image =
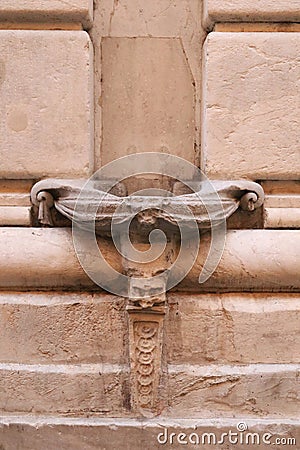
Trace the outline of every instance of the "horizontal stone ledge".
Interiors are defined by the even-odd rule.
[[[0,226],[27,226],[27,227],[31,225],[31,207],[11,206],[0,206]]]
[[[47,374],[81,375],[79,374],[91,375],[95,374],[99,375],[106,374],[117,374],[122,372],[124,373],[129,371],[129,366],[124,364],[123,365],[117,364],[104,364],[100,363],[92,364],[30,364],[8,363],[0,363],[0,371],[22,372],[26,373]]]
[[[227,234],[225,247],[218,266],[213,275],[203,284],[199,284],[198,280],[210,247],[210,235],[204,235],[201,240],[200,251],[193,267],[183,281],[177,286],[177,290],[205,292],[210,291],[236,292],[243,291],[300,291],[299,269],[300,261],[300,230],[231,230]],[[2,227],[0,231],[0,288],[25,290],[30,289],[93,289],[97,288],[84,272],[78,260],[73,245],[71,229],[30,228]],[[99,240],[102,253],[108,264],[112,265],[117,272],[123,272],[121,257],[110,240]],[[194,243],[190,242],[191,251],[195,251]]]
[[[207,418],[184,418],[186,417],[171,418],[163,415],[148,419],[143,417],[138,418],[110,417],[70,417],[47,415],[23,414],[25,415],[1,415],[0,422],[0,427],[20,424],[31,426],[37,429],[44,426],[63,426],[98,427],[110,427],[114,426],[117,428],[134,428],[139,427],[143,428],[170,427],[176,428],[185,427],[183,428],[205,427],[209,428],[213,427],[217,429],[224,427],[233,427],[243,419],[241,417],[231,418],[225,417]],[[273,418],[250,418],[246,421],[250,428],[259,426],[263,428],[269,426],[274,426],[278,427],[285,426],[300,426],[300,420],[284,417],[279,419]]]
[[[189,438],[195,431],[200,437],[205,433],[215,433],[218,440],[220,440],[222,433],[236,432],[238,424],[245,423],[248,428],[246,432],[259,434],[259,449],[268,450],[271,445],[262,443],[264,433],[271,433],[271,443],[275,442],[276,437],[294,439],[297,443],[300,438],[300,421],[285,418],[280,420],[272,419],[249,419],[245,422],[244,416],[240,416],[233,419],[227,419],[219,417],[212,420],[202,419],[180,419],[172,420],[161,417],[145,420],[141,419],[103,418],[90,417],[86,418],[71,418],[36,416],[2,416],[0,420],[0,438],[5,450],[15,450],[21,443],[27,443],[22,448],[30,448],[30,450],[40,450],[44,448],[51,450],[63,449],[82,450],[87,448],[91,450],[108,449],[140,450],[141,448],[157,450],[162,448],[171,450],[182,446],[177,441],[179,433],[186,433]],[[206,443],[198,446],[204,450],[209,450],[213,448],[206,435]],[[165,440],[165,430],[167,434],[167,442],[163,445],[158,442],[158,435],[162,432],[161,441]],[[197,448],[197,445],[187,446],[182,445],[183,448]],[[244,447],[255,448],[255,444]],[[284,448],[296,448],[295,444],[293,447],[281,447]],[[175,433],[172,438],[170,433]]]
[[[16,21],[29,22],[44,21],[48,22],[52,21],[65,22],[77,22],[82,23],[85,28],[89,28],[92,24],[93,16],[93,0],[74,0],[70,1],[48,0],[44,2],[39,0],[1,0],[0,9],[0,21]]]
[[[300,208],[265,208],[264,227],[267,228],[285,228],[298,229],[300,226]]]
[[[276,0],[278,1],[270,0],[226,0],[204,0],[203,15],[203,19],[204,25],[207,29],[211,29],[215,23],[222,22],[299,22],[300,13],[299,0]]]

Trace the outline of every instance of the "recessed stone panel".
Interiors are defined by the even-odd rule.
[[[133,153],[154,151],[170,153],[184,158],[193,162],[195,157],[194,146],[195,129],[194,118],[194,91],[193,78],[180,39],[176,38],[104,38],[102,44],[102,71],[103,83],[102,96],[100,100],[102,107],[102,150],[101,154],[102,164],[107,163],[117,158]]]
[[[299,96],[300,80],[299,48],[300,44],[300,33],[209,33],[204,49],[205,66],[203,99],[202,148],[205,171],[210,178],[230,179],[247,177],[253,179],[298,179],[300,171],[300,128],[299,124],[300,110]]]
[[[60,31],[0,31],[0,176],[4,178],[40,178],[48,176],[87,176],[91,168],[92,152],[92,46],[88,34],[84,32]]]

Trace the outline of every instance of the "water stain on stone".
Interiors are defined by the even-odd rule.
[[[10,129],[14,131],[19,132],[23,131],[27,128],[28,124],[28,119],[27,114],[22,107],[13,107],[8,113],[7,122]]]
[[[4,82],[6,78],[6,68],[5,64],[1,59],[0,62],[0,88],[1,86]]]

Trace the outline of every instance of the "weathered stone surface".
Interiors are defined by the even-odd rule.
[[[212,178],[231,178],[248,177],[254,179],[297,179],[300,171],[299,134],[299,115],[298,86],[300,78],[300,66],[298,60],[298,50],[300,43],[300,33],[209,33],[204,50],[205,68],[204,85],[202,145],[204,166],[208,176]]]
[[[300,245],[300,230],[230,230],[227,234],[226,242],[222,258],[216,270],[210,279],[203,284],[199,284],[199,276],[210,247],[211,240],[208,235],[202,237],[199,256],[190,272],[177,288],[184,291],[195,292],[207,292],[262,291],[300,291],[299,271]],[[74,250],[71,229],[29,228],[18,228],[10,227],[0,229],[0,287],[20,289],[24,290],[38,288],[70,289],[95,288],[94,284],[82,270]],[[112,265],[121,274],[123,270],[120,255],[110,240],[99,239],[102,252],[108,264]],[[195,250],[191,241],[191,249]]]
[[[54,21],[60,21],[77,22],[82,23],[85,27],[89,27],[92,23],[93,11],[93,0],[73,0],[68,2],[59,0],[47,0],[46,2],[42,2],[39,0],[1,0],[0,9],[0,21],[6,20],[11,21]]]
[[[266,208],[265,211],[264,223],[264,227],[268,229],[279,228],[300,229],[300,208]]]
[[[0,298],[0,327],[1,331],[0,354],[0,362],[15,363],[45,364],[50,363],[111,363],[124,364],[128,359],[125,337],[126,331],[125,300],[108,295],[82,293],[53,293],[49,292],[37,293],[19,293],[1,293]]]
[[[194,162],[194,136],[195,132],[194,115],[194,91],[192,75],[188,66],[182,45],[179,39],[157,38],[104,38],[102,42],[102,124],[103,128],[102,151],[102,163],[104,164],[127,154],[150,151],[164,152],[171,153]]]
[[[107,37],[150,38],[172,38],[176,41],[180,40],[182,47],[179,51],[178,58],[183,48],[188,68],[191,72],[194,95],[195,116],[193,117],[195,129],[190,131],[192,137],[188,138],[194,140],[194,153],[197,164],[199,162],[200,144],[200,109],[201,87],[201,53],[202,45],[205,35],[201,25],[202,15],[202,2],[195,0],[188,0],[177,2],[170,2],[166,0],[155,0],[141,4],[140,0],[120,0],[116,2],[109,0],[95,0],[95,18],[91,34],[95,49],[95,96],[97,100],[95,106],[96,161],[98,168],[101,164],[102,126],[102,96],[101,87],[103,58],[100,44],[103,37]],[[149,90],[149,81],[152,77],[147,78],[145,85],[137,84],[137,88],[141,89],[151,107],[147,112],[152,114],[154,123],[163,112],[157,112],[160,106],[164,106],[167,114],[172,115],[173,113],[168,104],[162,105],[159,96],[164,99],[170,96],[175,96],[179,93],[168,88],[168,93],[164,92],[162,81],[169,77],[176,77],[176,67],[173,74],[169,73],[168,61],[161,61],[161,67],[162,73],[158,84],[153,87],[154,97]],[[154,50],[149,49],[150,53],[142,56],[141,65],[145,63],[145,59],[155,60]],[[183,89],[191,90],[191,79]],[[161,125],[158,130],[172,134],[172,130],[163,130]],[[165,146],[166,135],[162,134],[162,145]],[[152,149],[152,140],[144,143]],[[154,127],[150,123],[149,128],[155,133]],[[180,138],[180,129],[174,133]],[[190,147],[186,158],[190,158]],[[174,42],[173,47],[177,46],[179,42]],[[152,101],[157,102],[156,106],[152,105]],[[128,61],[129,71],[131,65]],[[164,124],[170,126],[171,122]],[[136,109],[136,104],[131,106]],[[125,153],[120,151],[121,156]],[[152,68],[149,69],[152,75]]]
[[[300,365],[295,366],[289,365],[255,365],[246,366],[188,366],[169,366],[169,391],[170,407],[168,412],[170,417],[186,416],[190,417],[208,417],[241,415],[245,417],[280,417],[299,418],[299,377]]]
[[[1,97],[0,114],[0,176],[7,178],[40,178],[46,176],[86,176],[92,168],[91,164],[92,160],[92,45],[86,32],[58,31],[0,31],[0,93]]]
[[[202,238],[198,257],[190,272],[180,284],[179,289],[189,291],[231,292],[256,291],[299,291],[300,285],[299,275],[300,253],[300,232],[295,230],[230,230],[227,234],[224,250],[218,266],[212,276],[201,286],[198,281],[205,259],[208,254],[210,240],[208,236]]]
[[[36,413],[74,415],[82,415],[89,413],[104,415],[110,414],[117,415],[123,413],[125,397],[121,394],[125,388],[127,373],[122,366],[101,364],[91,365],[36,365],[0,364],[0,407],[1,413]]]
[[[93,283],[83,271],[78,260],[74,249],[71,229],[15,228],[12,227],[8,228],[0,228],[0,235],[3,239],[3,251],[0,252],[4,259],[6,268],[2,273],[4,283],[11,287],[16,283],[15,277],[20,278],[17,283],[24,291],[33,285],[40,288],[47,286],[56,286],[61,288],[80,287],[90,288],[93,287]],[[112,255],[109,264],[115,262],[119,263],[117,270],[122,271],[120,259],[114,259],[113,247],[111,243],[103,241],[101,245],[107,248],[103,250],[106,255]]]
[[[4,206],[0,206],[0,226],[31,226],[31,207],[24,207]]]
[[[300,295],[280,294],[210,294],[200,295],[168,294],[169,310],[166,335],[168,354],[168,361],[172,364],[206,364],[235,363],[239,364],[256,363],[300,363],[300,334],[299,330],[300,310]]]
[[[218,441],[222,443],[222,434],[227,433],[224,440],[224,444],[240,450],[246,447],[267,450],[274,444],[278,448],[283,449],[288,447],[295,448],[295,443],[300,441],[300,430],[299,421],[295,420],[275,419],[249,419],[245,420],[243,416],[230,419],[226,419],[218,417],[212,420],[198,419],[180,419],[173,420],[160,417],[153,420],[120,419],[116,418],[111,419],[97,418],[82,419],[74,418],[56,418],[16,416],[2,416],[0,424],[0,442],[5,450],[40,450],[46,448],[50,450],[71,450],[113,450],[117,449],[132,450],[149,449],[157,450],[163,448],[171,450],[175,448],[197,448],[198,444],[195,440],[195,433],[200,437],[199,447],[204,450],[209,450],[214,447],[212,441],[208,441],[209,437],[206,433],[215,433]],[[231,441],[227,438],[229,432],[236,433],[238,424],[245,424],[249,428],[246,432],[259,434],[259,442],[257,435],[253,437],[253,445],[251,436],[249,434],[249,444],[231,445],[235,440],[236,436],[232,434]],[[180,442],[191,439],[192,444],[186,445]],[[276,443],[276,439],[281,439],[282,445]],[[283,439],[295,439],[288,443]],[[180,433],[186,433],[187,437],[180,435]],[[163,443],[167,436],[167,443]],[[202,445],[202,436],[205,441]]]
[[[276,22],[299,22],[300,12],[299,0],[279,0],[275,1],[271,0],[204,0],[204,22],[207,28],[211,28],[215,22],[229,22],[233,21],[246,22],[252,21],[261,22],[265,21]]]

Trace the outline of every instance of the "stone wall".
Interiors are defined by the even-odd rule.
[[[122,0],[68,1],[2,0],[0,7],[0,417],[0,450],[63,450],[180,448],[178,433],[226,433],[245,421],[251,433],[270,433],[283,440],[275,448],[288,448],[283,439],[300,439],[299,414],[300,312],[300,198],[299,95],[300,1],[240,0]],[[149,418],[132,406],[132,337],[135,331],[126,300],[98,289],[82,270],[74,251],[70,224],[52,228],[40,227],[30,200],[31,186],[42,178],[86,178],[99,167],[123,155],[152,151],[177,155],[201,167],[210,179],[248,179],[261,183],[267,196],[264,205],[253,218],[240,211],[231,220],[222,259],[213,276],[201,286],[197,280],[204,262],[201,251],[187,277],[167,295],[166,315],[156,348],[162,348],[162,364],[155,410]],[[101,243],[106,259],[121,272],[122,261],[111,241],[103,239]],[[161,445],[156,436],[167,428],[174,442]],[[207,253],[211,239],[204,237],[202,247]],[[249,448],[249,446],[228,444],[225,448]],[[270,448],[263,443],[255,448]],[[213,448],[207,442],[202,448]]]

